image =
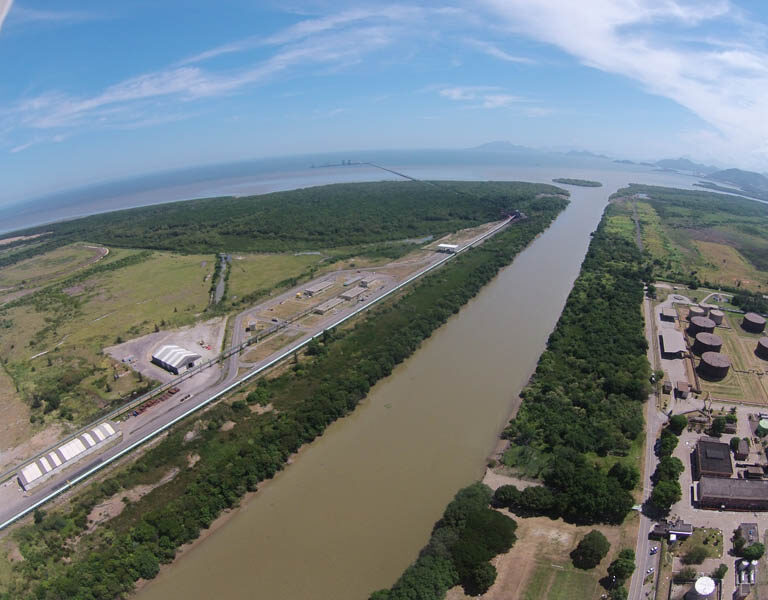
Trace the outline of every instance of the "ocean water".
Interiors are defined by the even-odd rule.
[[[626,183],[640,181],[688,188],[699,179],[673,173],[659,171],[647,166],[614,163],[610,159],[533,151],[509,152],[488,152],[477,150],[379,151],[297,156],[230,163],[172,171],[74,189],[0,208],[0,234],[87,215],[135,207],[204,197],[243,196],[335,183],[401,179],[397,175],[368,165],[319,167],[328,164],[337,164],[342,161],[371,162],[419,179],[492,180],[517,180],[549,183],[553,177],[608,178],[625,176]]]

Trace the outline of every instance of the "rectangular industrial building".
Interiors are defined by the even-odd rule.
[[[201,359],[200,355],[175,345],[164,345],[152,356],[151,362],[172,373],[178,375],[181,369],[186,368],[192,368],[195,362]]]
[[[662,354],[671,355],[678,355],[686,351],[686,345],[683,333],[675,329],[669,328],[661,329],[660,335],[662,347]]]
[[[369,275],[364,278],[360,281],[359,285],[365,288],[369,288],[372,285],[377,281],[377,277],[374,275]]]
[[[449,253],[456,253],[459,247],[458,245],[441,243],[442,244],[438,244],[437,249],[438,252]]]
[[[357,297],[361,294],[367,291],[365,288],[358,286],[345,291],[340,294],[340,298],[342,298],[345,300],[351,300]]]
[[[713,477],[702,477],[698,484],[698,501],[700,506],[704,508],[731,510],[768,510],[768,480],[728,479]]]
[[[346,287],[361,280],[364,277],[361,275],[357,275],[346,279],[342,284]]]
[[[663,307],[660,314],[662,320],[669,321],[674,321],[678,318],[677,312],[674,308],[670,307]]]
[[[733,473],[733,469],[729,445],[710,438],[703,438],[698,441],[695,452],[695,462],[697,470],[697,477],[701,478],[708,477],[729,478]]]
[[[329,300],[321,304],[314,308],[314,312],[317,314],[323,315],[344,302],[344,299],[337,297]]]
[[[27,491],[42,483],[61,469],[111,442],[120,438],[122,433],[116,424],[109,421],[105,421],[62,444],[52,451],[25,465],[17,473],[17,479],[22,488]]]
[[[308,296],[312,296],[318,294],[332,286],[335,282],[331,280],[324,280],[326,281],[319,282],[313,285],[306,288],[303,292]]]

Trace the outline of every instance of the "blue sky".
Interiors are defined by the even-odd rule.
[[[85,1],[0,0],[0,204],[68,187],[169,168],[278,155],[340,150],[467,147],[494,140],[551,148],[577,147],[629,158],[658,158],[682,155],[708,162],[768,171],[768,4],[757,0],[479,0],[438,3],[369,3],[319,0],[255,1],[135,0],[125,3]]]

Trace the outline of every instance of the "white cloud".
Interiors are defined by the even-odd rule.
[[[66,11],[37,9],[16,5],[10,13],[9,22],[13,22],[14,25],[42,23],[68,24],[85,22],[102,18],[102,16],[95,13],[80,11]],[[0,25],[2,25],[3,16],[3,4],[7,2],[6,14],[14,0],[0,0]]]
[[[364,55],[392,42],[391,31],[385,27],[369,26],[341,32],[325,34],[282,47],[269,58],[238,71],[224,72],[209,71],[193,65],[177,66],[164,70],[140,75],[117,83],[90,97],[77,97],[57,92],[48,92],[22,101],[10,109],[0,109],[0,125],[4,116],[6,123],[12,122],[37,130],[79,127],[77,126],[128,128],[167,122],[168,116],[148,114],[157,102],[184,102],[234,93],[242,88],[261,83],[278,74],[292,68],[311,66],[332,67],[347,66],[356,62]]]
[[[471,38],[468,38],[464,41],[469,45],[478,49],[486,54],[504,61],[525,64],[533,64],[537,62],[530,58],[513,55],[503,50],[497,46],[491,43]]]
[[[9,12],[13,2],[13,0],[0,0],[0,32],[2,29],[3,24]]]
[[[502,19],[512,34],[526,36],[557,46],[588,66],[628,77],[640,83],[647,91],[670,99],[687,108],[718,131],[727,150],[752,164],[765,164],[768,127],[768,52],[760,35],[754,36],[754,26],[727,0],[591,0],[587,10],[582,3],[569,0],[482,0],[495,19]],[[691,32],[700,26],[707,26],[709,42],[690,43]],[[712,25],[720,25],[721,34],[711,34]],[[744,37],[752,38],[757,42],[745,47]]]
[[[458,86],[445,88],[439,90],[439,95],[450,100],[471,103],[467,105],[471,108],[483,108],[488,109],[505,108],[517,103],[524,102],[528,102],[525,98],[503,92],[502,88],[495,86]]]

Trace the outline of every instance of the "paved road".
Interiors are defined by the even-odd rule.
[[[652,393],[646,402],[645,409],[646,432],[644,466],[642,477],[643,490],[642,497],[643,503],[649,498],[653,487],[651,477],[656,468],[658,460],[654,452],[655,441],[667,419],[666,415],[658,410],[656,393]],[[648,587],[643,584],[648,566],[654,566],[658,574],[657,555],[651,560],[649,553],[650,547],[648,535],[654,524],[653,520],[641,513],[638,534],[638,538],[635,551],[637,567],[631,579],[628,596],[629,600],[640,600],[645,598]],[[655,319],[650,299],[645,298],[643,304],[645,320],[645,333],[649,343],[648,360],[654,369],[659,361],[654,349]]]
[[[428,259],[428,264],[401,282],[387,284],[366,294],[367,301],[354,303],[315,326],[299,339],[292,342],[289,347],[278,350],[250,367],[249,373],[238,377],[240,357],[234,354],[223,367],[215,366],[210,368],[222,369],[223,375],[217,383],[185,400],[177,399],[178,394],[135,417],[130,417],[122,423],[123,438],[103,452],[76,463],[76,471],[70,468],[55,476],[29,493],[23,493],[14,477],[0,485],[0,530],[37,505],[50,499],[51,495],[67,487],[79,477],[88,474],[93,469],[107,464],[116,457],[124,454],[153,435],[187,414],[217,398],[229,389],[293,352],[322,331],[333,327],[356,313],[366,309],[399,287],[405,285],[456,255],[436,255]],[[471,241],[462,246],[461,251],[480,243],[503,229],[512,220],[507,220],[487,232],[479,235]],[[286,298],[293,298],[297,291],[306,288],[306,283],[269,301],[268,305]],[[237,318],[235,324],[235,331],[242,334],[242,318]],[[328,273],[314,281],[320,281],[335,275]]]

